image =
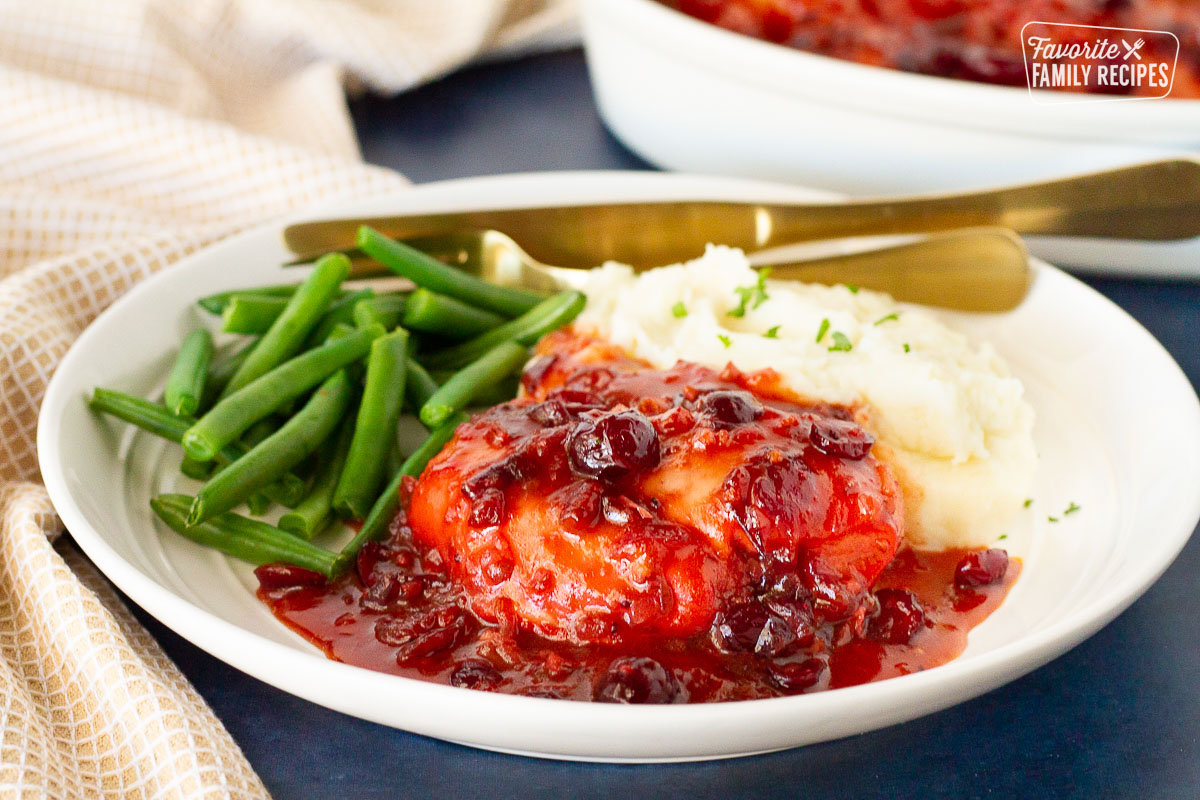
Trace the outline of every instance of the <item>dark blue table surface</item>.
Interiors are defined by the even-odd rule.
[[[1022,797],[1200,798],[1200,588],[1200,539],[1196,537],[1158,583],[1120,618],[1082,645],[1033,674],[975,700],[910,723],[851,738],[754,758],[680,765],[589,765],[504,756],[443,743],[348,717],[285,694],[231,668],[190,645],[139,610],[138,615],[217,712],[276,798],[510,798],[543,797],[615,798],[850,797],[927,798]],[[351,104],[367,161],[396,168],[417,182],[484,174],[557,169],[650,169],[606,132],[595,111],[581,53],[567,52],[469,69],[395,99],[364,98]],[[1195,386],[1200,384],[1200,285],[1095,278],[1088,282],[1133,314],[1172,352]]]

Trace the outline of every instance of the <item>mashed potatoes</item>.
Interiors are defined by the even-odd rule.
[[[701,259],[636,275],[626,266],[611,263],[591,272],[584,289],[590,300],[577,325],[590,328],[660,369],[684,360],[720,367],[730,361],[745,372],[773,368],[792,391],[815,400],[861,406],[863,423],[878,436],[874,453],[892,466],[905,493],[908,542],[923,549],[988,546],[1004,532],[1030,492],[1037,461],[1032,438],[1033,410],[1023,398],[1023,387],[987,343],[976,347],[920,310],[902,309],[886,294],[770,280],[761,286],[741,251],[712,246]]]

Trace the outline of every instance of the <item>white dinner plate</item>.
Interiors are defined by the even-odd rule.
[[[98,318],[73,345],[50,384],[39,420],[38,447],[44,481],[69,532],[98,567],[134,601],[198,647],[269,684],[339,711],[402,729],[480,747],[557,758],[632,761],[664,761],[734,756],[796,746],[871,730],[940,710],[1006,683],[1063,653],[1115,617],[1157,578],[1181,549],[1200,516],[1200,405],[1185,377],[1163,348],[1129,316],[1100,295],[1053,267],[1038,263],[1033,290],[1020,308],[1004,315],[940,314],[947,324],[976,340],[991,340],[1023,381],[1038,415],[1035,434],[1041,460],[1034,502],[1005,542],[1025,566],[1006,603],[972,633],[966,653],[946,666],[878,683],[788,698],[690,706],[628,707],[492,694],[386,675],[331,661],[281,625],[255,598],[251,568],[187,541],[152,519],[147,503],[152,494],[192,485],[178,474],[179,449],[87,410],[86,397],[96,384],[146,395],[161,388],[177,343],[204,315],[192,301],[217,290],[286,280],[278,221],[203,251],[137,286]],[[738,180],[641,173],[559,173],[471,179],[423,186],[392,196],[307,213],[304,217],[435,211],[491,206],[688,198],[777,200],[813,198],[812,191]],[[1050,524],[1073,501],[1081,510]]]
[[[1200,99],[1170,99],[1051,105],[1063,95],[1045,92],[1037,102],[1027,89],[930,76],[859,64],[766,42],[697,20],[652,0],[582,0],[583,39],[598,108],[607,126],[627,145],[649,161],[667,169],[789,182],[861,196],[899,195],[964,191],[1043,180],[1177,156],[1200,156]],[[1029,243],[1037,255],[1073,269],[1136,275],[1200,278],[1200,236],[1177,243],[1038,238]]]

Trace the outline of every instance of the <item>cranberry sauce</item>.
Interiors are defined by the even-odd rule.
[[[705,702],[771,697],[855,685],[924,670],[953,660],[966,646],[968,632],[998,607],[1019,574],[1019,562],[1010,562],[1004,577],[993,583],[965,588],[955,584],[956,571],[976,555],[962,551],[926,554],[904,549],[883,572],[875,588],[872,612],[855,627],[828,624],[811,629],[809,645],[800,649],[792,632],[780,636],[782,615],[763,614],[762,607],[744,606],[726,610],[708,634],[684,639],[647,639],[614,646],[576,645],[548,640],[523,631],[511,620],[483,624],[470,610],[465,594],[446,575],[434,550],[423,556],[412,546],[410,533],[400,517],[387,542],[367,545],[355,570],[332,585],[316,585],[302,575],[289,587],[273,567],[259,568],[266,578],[258,594],[280,620],[321,649],[329,658],[383,672],[474,689],[546,697],[633,703]]]
[[[779,696],[863,683],[941,665],[963,651],[968,631],[998,606],[1018,573],[1003,550],[926,554],[900,548],[904,507],[891,471],[871,454],[873,440],[848,409],[801,402],[780,389],[778,375],[684,364],[658,371],[601,342],[562,332],[547,337],[523,378],[524,397],[489,410],[465,423],[417,481],[407,481],[387,540],[364,546],[351,573],[326,586],[307,571],[271,565],[259,568],[260,595],[277,617],[337,660],[377,670],[480,690],[615,703],[709,702]]]

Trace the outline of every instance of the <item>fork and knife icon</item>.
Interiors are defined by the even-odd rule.
[[[1132,57],[1141,61],[1142,57],[1139,51],[1146,44],[1144,39],[1139,38],[1131,45],[1123,39],[1120,41],[1127,51],[1123,56],[1124,60],[1128,61]]]

